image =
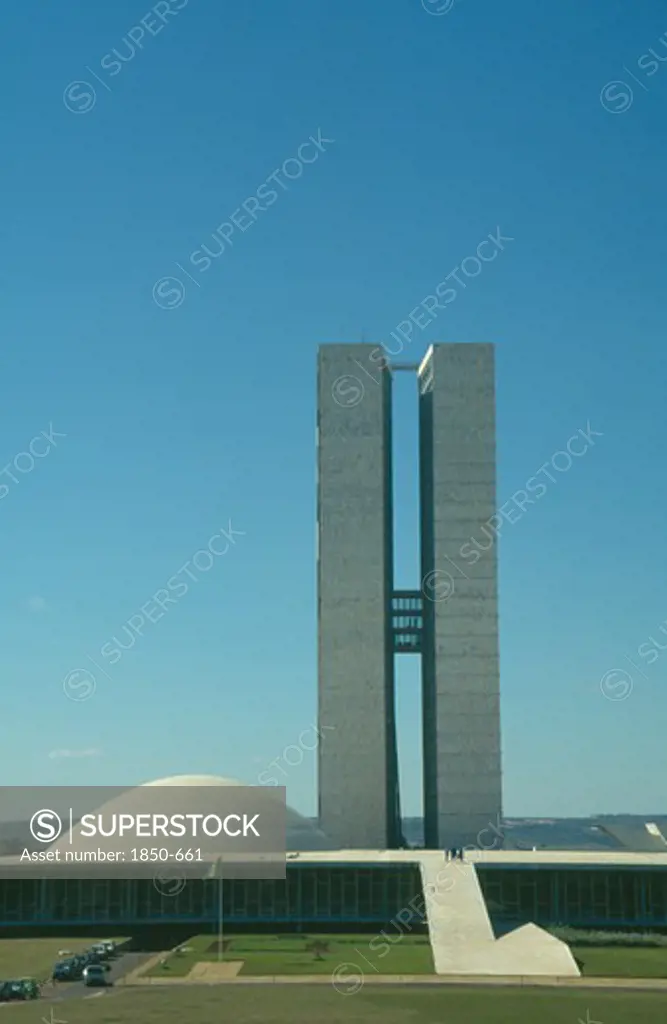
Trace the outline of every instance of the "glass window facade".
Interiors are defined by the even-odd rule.
[[[532,922],[542,925],[558,924],[583,927],[603,927],[624,926],[667,927],[667,873],[664,869],[606,868],[544,868],[534,869],[478,867],[477,872],[493,924],[501,926]]]
[[[288,867],[286,880],[232,879],[222,884],[223,916],[227,924],[352,923],[387,924],[412,901],[418,901],[422,889],[418,866],[408,864],[365,868],[349,867]],[[162,892],[149,880],[50,880],[0,880],[0,926],[63,924],[154,924],[217,920],[219,909],[219,883],[215,881],[191,880],[179,892],[169,895]]]
[[[396,591],[392,597],[392,625],[393,647],[394,653],[421,653],[422,647],[423,612],[423,600],[420,591]]]
[[[477,872],[493,924],[499,930],[531,921],[544,926],[557,924],[584,927],[667,927],[667,870],[654,868],[520,868],[477,866]],[[225,880],[222,887],[223,915],[226,925],[365,925],[385,926],[410,905],[418,918],[423,899],[420,871],[416,864],[357,866],[288,866],[286,880]],[[158,925],[166,923],[213,922],[218,918],[220,892],[216,881],[191,880],[175,895],[162,894],[150,880],[0,880],[0,927],[104,924],[109,925]]]

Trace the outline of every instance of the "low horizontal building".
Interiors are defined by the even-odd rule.
[[[577,974],[569,949],[542,929],[556,925],[583,928],[667,928],[667,852],[470,849],[461,860],[450,860],[438,850],[326,850],[326,837],[310,822],[289,809],[286,816],[288,853],[282,855],[281,877],[225,877],[227,866],[219,855],[209,853],[198,863],[142,864],[143,877],[119,877],[110,863],[87,863],[84,870],[71,862],[61,874],[48,876],[21,863],[20,855],[0,857],[0,929],[3,935],[65,934],[91,928],[98,934],[131,934],[166,928],[183,935],[212,928],[223,919],[225,931],[355,931],[384,936],[387,943],[406,933],[420,931],[429,933],[437,974]],[[137,807],[136,790],[129,790],[122,807]],[[240,785],[229,780],[209,779],[207,785]],[[45,850],[68,850],[62,838]],[[182,787],[184,776],[158,784]],[[202,777],[192,777],[191,785],[202,785]]]

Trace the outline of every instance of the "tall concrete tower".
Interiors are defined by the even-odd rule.
[[[478,837],[501,814],[501,783],[497,575],[497,542],[489,524],[496,511],[495,394],[493,345],[485,344],[449,344],[432,346],[419,368],[421,556],[423,608],[422,658],[425,845],[435,848],[485,844]]]
[[[391,375],[388,369],[374,368],[368,357],[374,345],[324,345],[319,352],[318,385],[318,549],[319,715],[322,739],[319,745],[319,817],[328,835],[339,848],[387,848],[398,844],[398,784],[394,705],[394,667],[390,615],[393,584],[391,437]],[[359,363],[375,373],[361,385]]]
[[[495,431],[494,354],[492,345],[454,344],[432,346],[420,366],[390,366],[381,348],[367,344],[321,346],[318,369],[318,589],[319,715],[322,738],[318,751],[320,825],[338,847],[377,849],[401,844],[393,662],[397,653],[413,653],[422,659],[425,838],[431,849],[474,844],[479,833],[501,815],[501,791],[496,544],[487,542],[489,521],[495,512]],[[398,368],[415,372],[419,390],[421,539],[421,582],[416,589],[395,590],[393,577],[392,434],[392,375]]]

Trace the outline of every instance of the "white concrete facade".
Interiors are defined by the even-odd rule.
[[[422,588],[424,596],[424,777],[426,846],[440,849],[478,844],[478,834],[497,822],[502,814],[497,574],[497,544],[492,525],[496,507],[495,386],[494,346],[485,344],[444,344],[431,347],[420,368],[420,422],[422,535]]]
[[[374,366],[369,357],[376,345],[324,345],[319,350],[318,379],[318,667],[320,742],[318,748],[320,826],[335,846],[363,847],[392,845],[389,804],[393,781],[392,745],[394,741],[393,694],[393,658],[391,654],[389,609],[392,583],[391,508],[390,374]],[[364,365],[374,376],[364,374]]]

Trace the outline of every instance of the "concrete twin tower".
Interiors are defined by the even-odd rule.
[[[352,849],[396,848],[401,842],[395,703],[395,654],[411,653],[421,658],[423,697],[424,807],[426,847],[440,849],[471,844],[501,815],[501,775],[496,544],[488,527],[496,511],[494,348],[487,344],[445,344],[432,346],[419,366],[389,365],[382,349],[369,343],[321,346],[318,371],[318,616],[320,728],[329,727],[319,750],[319,825],[338,847]],[[398,371],[416,372],[419,396],[420,519],[421,581],[413,591],[393,589],[392,377]]]

